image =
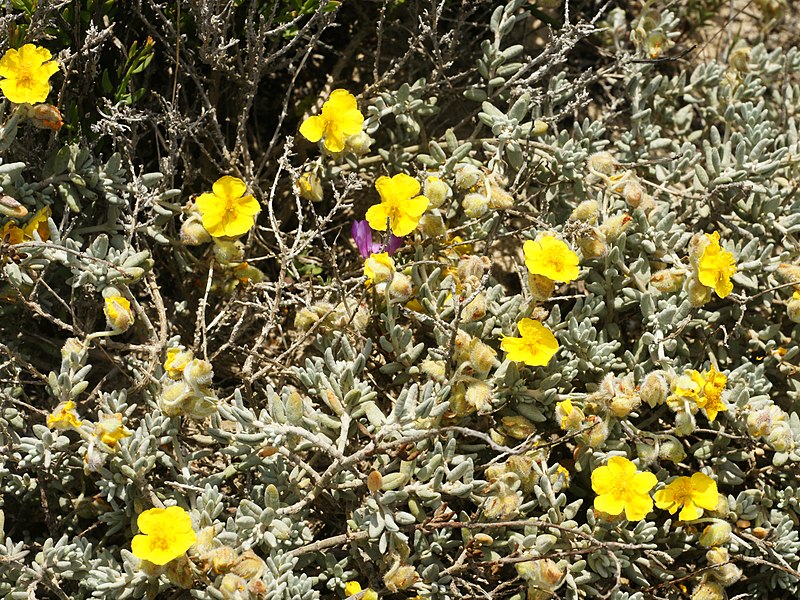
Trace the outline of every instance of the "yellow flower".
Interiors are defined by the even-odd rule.
[[[638,471],[633,463],[626,458],[618,456],[612,456],[608,461],[607,465],[596,468],[591,475],[592,488],[598,495],[594,501],[594,508],[610,515],[620,515],[624,510],[627,520],[641,520],[653,509],[653,501],[648,492],[657,484],[657,477],[651,473]]]
[[[195,542],[197,537],[192,527],[191,517],[186,510],[176,506],[165,508],[153,508],[140,513],[137,519],[137,524],[141,533],[133,538],[131,545],[132,552],[137,558],[148,561],[157,565],[163,565],[184,554]]]
[[[0,76],[5,77],[0,82],[0,89],[9,101],[16,104],[45,102],[50,90],[49,79],[59,68],[58,62],[49,60],[53,57],[47,49],[31,44],[25,44],[19,50],[9,49],[0,60]]]
[[[386,231],[388,219],[393,234],[399,237],[407,235],[415,230],[422,215],[429,205],[429,200],[424,196],[419,194],[421,186],[417,180],[405,174],[398,174],[390,178],[386,176],[379,177],[375,184],[381,198],[381,203],[370,207],[366,214],[366,219],[373,230]]]
[[[718,489],[715,481],[706,475],[698,472],[689,477],[678,477],[664,488],[655,493],[655,503],[658,508],[667,509],[672,514],[682,507],[679,517],[683,522],[700,518],[703,513],[703,509],[714,510],[718,502]]]
[[[117,442],[122,438],[132,436],[131,432],[126,429],[122,423],[122,415],[119,413],[105,415],[95,426],[95,434],[101,442],[115,451]]]
[[[50,232],[48,224],[48,219],[53,214],[49,206],[45,206],[38,211],[33,215],[22,229],[26,239],[33,240],[33,231],[37,232],[42,241],[46,241],[50,239]]]
[[[355,581],[350,581],[345,584],[344,592],[347,598],[348,597],[358,594],[362,592],[362,588],[359,582]],[[370,588],[367,588],[360,600],[378,600],[378,596],[376,592]]]
[[[46,422],[48,427],[62,430],[81,427],[82,422],[78,418],[76,411],[75,413],[76,403],[73,401],[66,401],[58,406],[52,413],[47,416]]]
[[[360,132],[365,118],[358,109],[355,97],[344,89],[337,89],[332,92],[329,98],[323,105],[321,115],[308,117],[302,124],[299,130],[301,134],[311,142],[317,142],[324,137],[323,144],[329,152],[341,152],[345,146],[345,138]]]
[[[25,240],[25,236],[24,232],[14,221],[10,220],[5,223],[0,231],[0,242],[13,245],[21,243]]]
[[[570,399],[566,399],[556,404],[556,418],[560,418],[560,425],[563,430],[576,430],[581,427],[585,416],[583,412],[580,408],[573,405]]]
[[[105,299],[104,312],[109,325],[112,329],[120,331],[125,331],[131,326],[134,321],[134,315],[130,308],[130,302],[125,298],[121,296],[111,296]]]
[[[719,412],[727,411],[727,407],[721,398],[722,393],[727,383],[727,377],[712,366],[711,369],[703,374],[705,382],[702,388],[702,395],[698,403],[699,407],[704,409],[709,421],[713,422]]]
[[[505,336],[501,342],[501,348],[507,352],[507,359],[515,361],[520,361],[530,366],[546,366],[558,349],[559,345],[554,335],[539,321],[527,318],[523,318],[517,325],[521,336],[520,338]]]
[[[181,379],[184,369],[194,357],[191,350],[186,350],[181,347],[175,347],[167,350],[167,356],[163,366],[170,378],[174,380]]]
[[[569,282],[579,277],[579,257],[566,243],[550,235],[544,235],[538,241],[528,240],[523,245],[526,266],[531,274],[544,276],[554,281]]]
[[[366,285],[378,284],[390,280],[395,271],[395,265],[393,260],[386,251],[385,253],[372,254],[365,260],[364,267],[364,274],[366,278]]]
[[[212,237],[235,237],[245,233],[255,224],[255,216],[260,210],[260,203],[251,195],[246,195],[246,184],[240,179],[229,176],[223,176],[212,185],[212,193],[202,193],[196,200],[196,206],[202,215],[202,224]]]
[[[708,243],[698,261],[698,279],[703,285],[714,289],[720,298],[724,298],[730,294],[733,288],[731,277],[738,271],[733,254],[720,248],[719,241],[720,237],[718,231],[712,234],[706,234]]]
[[[695,370],[689,370],[675,380],[674,387],[674,396],[699,402],[701,393],[706,383],[705,380],[699,372]]]

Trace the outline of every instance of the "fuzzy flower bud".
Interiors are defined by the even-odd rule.
[[[495,350],[480,340],[474,338],[469,351],[469,360],[473,368],[476,375],[485,376],[495,364],[497,355]]]
[[[465,402],[472,410],[476,411],[480,414],[488,414],[492,411],[491,398],[491,389],[487,383],[479,380],[475,380],[467,386],[464,397]]]
[[[490,265],[486,257],[480,257],[472,255],[462,257],[458,264],[457,271],[458,278],[463,282],[472,277],[480,279]]]
[[[698,307],[702,306],[711,300],[712,289],[703,285],[695,275],[693,275],[686,279],[685,287],[691,306]]]
[[[588,162],[588,168],[593,174],[600,175],[610,176],[614,174],[616,170],[616,164],[613,157],[609,152],[603,151],[590,155]]]
[[[298,190],[300,197],[309,201],[318,202],[322,200],[324,196],[321,180],[315,172],[305,172],[299,176],[295,184]]]
[[[237,575],[228,572],[223,578],[219,588],[220,591],[224,600],[249,600],[250,596],[247,587],[247,581],[243,578]]]
[[[609,430],[607,422],[595,415],[586,418],[584,422],[584,427],[591,426],[591,428],[584,432],[581,436],[587,445],[595,449],[601,448],[604,444],[609,434]]]
[[[134,322],[134,316],[130,306],[130,302],[124,297],[117,295],[112,295],[105,298],[104,311],[107,321],[109,327],[115,331],[120,332],[126,331]]]
[[[186,365],[183,371],[183,377],[188,385],[195,389],[205,388],[210,385],[213,377],[213,367],[209,362],[204,360],[195,358]]]
[[[599,230],[595,229],[591,229],[586,235],[582,235],[576,239],[577,244],[585,258],[597,258],[605,255],[608,251],[608,246]]]
[[[721,546],[727,543],[730,539],[732,531],[732,527],[726,521],[718,521],[704,528],[698,540],[700,544],[706,547],[712,547]]]
[[[266,568],[266,563],[251,550],[247,550],[242,554],[231,568],[231,572],[246,579],[253,579],[261,577]]]
[[[442,217],[437,214],[426,213],[421,216],[417,229],[428,237],[432,237],[445,236],[447,232],[446,226]]]
[[[466,215],[471,218],[478,218],[486,213],[489,208],[489,199],[482,194],[476,192],[467,194],[462,201],[462,206],[464,209]]]
[[[487,311],[486,306],[486,299],[483,293],[479,293],[470,303],[463,307],[462,314],[462,318],[463,322],[468,323],[476,321],[481,319],[485,316]]]
[[[397,272],[393,276],[389,285],[388,292],[389,298],[392,303],[404,303],[410,298],[413,293],[413,288],[410,278],[403,273]]]
[[[470,189],[477,184],[481,177],[481,171],[473,165],[469,164],[461,164],[456,167],[455,172],[455,185],[458,189],[463,190]]]
[[[424,196],[428,198],[430,202],[429,208],[438,208],[452,195],[452,191],[449,185],[436,176],[428,176],[424,183]]]
[[[10,196],[6,195],[0,195],[0,214],[10,217],[17,218],[25,217],[29,212],[26,207]]]
[[[662,460],[668,460],[676,464],[684,460],[687,455],[685,450],[680,441],[676,438],[670,436],[660,442],[659,457]]]
[[[792,298],[788,301],[786,306],[787,310],[787,315],[791,321],[796,323],[800,323],[800,291],[794,291]]]
[[[597,201],[593,200],[587,200],[580,203],[572,212],[569,219],[585,222],[591,224],[596,224],[599,216],[599,205]]]
[[[613,241],[617,239],[628,227],[632,220],[631,216],[626,213],[621,213],[608,218],[599,228],[600,233],[604,236],[606,240]]]
[[[48,129],[52,131],[59,131],[63,124],[62,116],[58,108],[49,104],[43,103],[37,104],[29,108],[28,113],[28,117],[32,125],[39,129]]]
[[[651,277],[650,284],[662,293],[671,293],[679,291],[683,284],[685,276],[685,271],[680,269],[665,269],[655,272]]]
[[[238,557],[235,550],[228,546],[223,546],[211,551],[209,554],[211,568],[217,573],[220,574],[227,573]]]
[[[389,591],[393,593],[400,590],[404,590],[410,587],[420,579],[420,577],[412,565],[404,565],[398,560],[389,570],[384,577],[384,583]]]
[[[726,596],[725,595],[724,588],[719,584],[710,580],[706,580],[699,584],[691,596],[691,600],[724,600]]]
[[[346,146],[345,150],[353,153],[357,156],[362,156],[367,154],[373,141],[369,135],[362,131],[348,137],[345,142]]]
[[[187,246],[195,246],[210,242],[212,238],[208,232],[202,224],[201,218],[198,214],[194,213],[187,218],[183,223],[180,230],[180,238],[183,244]]]
[[[549,128],[548,124],[544,121],[536,119],[534,122],[533,127],[531,131],[531,136],[539,136],[543,135],[547,132]]]
[[[646,375],[640,387],[640,398],[652,408],[664,403],[669,393],[669,385],[663,371],[655,371]]]
[[[491,187],[491,193],[489,199],[489,207],[498,210],[503,210],[511,208],[514,206],[514,197],[504,189],[496,186]]]

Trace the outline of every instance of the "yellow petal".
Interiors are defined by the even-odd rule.
[[[670,490],[669,485],[665,488],[657,491],[654,496],[656,506],[661,509],[668,510],[672,513],[676,512],[677,508],[675,506],[674,493]]]
[[[312,142],[318,142],[323,136],[325,132],[325,123],[321,116],[311,116],[304,121],[301,125],[299,131],[305,138]]]
[[[344,89],[337,89],[332,91],[332,92],[328,99],[324,104],[325,108],[329,109],[333,113],[340,113],[355,109],[357,109],[357,102],[354,96],[348,91]]]
[[[216,181],[212,187],[214,194],[220,198],[225,200],[238,198],[244,195],[246,191],[246,185],[241,179],[230,176],[223,176]]]
[[[398,237],[402,237],[410,234],[417,228],[419,221],[419,217],[414,217],[404,213],[398,213],[396,210],[391,219],[391,225],[392,233]]]
[[[601,466],[593,470],[591,474],[591,482],[593,491],[600,495],[610,493],[614,487],[615,480],[612,476],[610,469],[606,466]]]
[[[259,202],[251,195],[247,195],[238,200],[236,205],[237,211],[241,214],[251,216],[256,215],[261,209]]]
[[[356,109],[352,109],[341,114],[338,121],[342,130],[345,135],[352,135],[361,132],[364,120],[364,116]]]
[[[394,188],[392,179],[386,176],[381,176],[375,181],[375,186],[383,203],[390,203],[395,201]]]
[[[367,210],[365,217],[369,225],[373,230],[384,231],[387,229],[387,222],[389,217],[388,207],[382,203],[380,204],[374,205]],[[394,235],[398,235],[396,231]]]
[[[327,128],[325,137],[323,144],[328,151],[334,153],[342,152],[345,146],[344,135],[342,130],[336,123]]]
[[[615,516],[621,514],[625,509],[625,505],[622,499],[611,494],[604,494],[602,495],[598,495],[594,500],[594,508],[599,511]]]
[[[412,216],[417,217],[421,216],[429,206],[430,202],[428,198],[422,195],[419,195],[408,200],[402,204],[401,210]]]
[[[637,494],[629,498],[625,504],[625,514],[627,519],[632,521],[644,519],[653,507],[653,499],[648,495],[643,495]]]
[[[224,208],[224,203],[218,196],[212,193],[203,193],[196,198],[195,203],[198,209],[203,215],[222,212]]]
[[[632,487],[637,493],[646,494],[656,485],[658,481],[656,476],[649,472],[638,472],[633,476]]]
[[[224,236],[233,237],[242,235],[248,231],[254,225],[254,220],[252,216],[240,214],[231,218],[223,219]]]
[[[52,57],[50,51],[43,47],[40,47],[33,44],[25,44],[20,48],[19,53],[20,59],[22,63],[40,64],[50,60]]]
[[[421,187],[419,181],[414,178],[402,173],[400,173],[391,178],[391,184],[396,198],[406,200],[411,198],[419,194]]]
[[[699,473],[692,474],[691,481],[694,492],[692,496],[693,501],[699,506],[708,510],[714,510],[718,502],[718,489],[715,481],[703,473]]]
[[[683,509],[681,511],[678,518],[682,521],[688,521],[700,518],[704,512],[696,506],[692,501],[687,501],[684,505]]]
[[[225,236],[224,212],[212,211],[211,212],[203,213],[202,220],[203,227],[207,230],[210,235],[217,237]]]
[[[140,531],[141,532],[147,534],[156,532],[160,529],[166,509],[162,508],[151,508],[140,513],[137,518],[137,525]]]

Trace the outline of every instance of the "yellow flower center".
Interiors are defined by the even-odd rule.
[[[675,503],[684,505],[689,502],[692,502],[692,498],[694,490],[691,480],[691,478],[682,478],[677,480],[670,485],[670,490],[673,494]]]

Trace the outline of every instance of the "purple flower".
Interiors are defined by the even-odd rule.
[[[363,258],[367,258],[372,254],[378,253],[386,251],[391,255],[403,245],[403,238],[391,234],[388,244],[385,245],[380,242],[373,242],[373,233],[371,228],[366,220],[357,220],[353,222],[351,232],[354,240],[359,251]]]

